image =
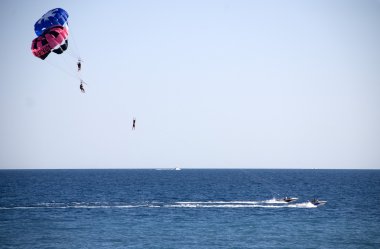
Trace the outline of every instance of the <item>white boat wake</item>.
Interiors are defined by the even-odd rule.
[[[175,204],[171,204],[165,205],[165,207],[180,208],[315,208],[316,206],[309,202],[297,203],[291,203],[281,200],[273,199],[269,199],[271,200],[255,201],[199,201],[190,202],[192,201],[180,202],[176,202]]]
[[[17,209],[102,209],[111,208],[116,209],[139,208],[270,208],[274,209],[285,208],[316,208],[317,206],[308,201],[309,202],[303,202],[297,203],[293,202],[289,203],[282,200],[271,199],[269,200],[256,201],[252,200],[218,201],[182,201],[170,203],[156,202],[133,203],[113,202],[79,202],[61,203],[51,202],[32,204],[34,205],[16,206],[18,205],[0,207],[0,210]]]

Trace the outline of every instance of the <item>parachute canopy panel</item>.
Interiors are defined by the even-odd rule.
[[[31,49],[33,54],[43,60],[49,55],[52,51],[58,54],[60,54],[67,49],[68,45],[68,28],[61,26],[56,26],[48,29],[41,35],[32,41]]]
[[[67,12],[64,9],[60,8],[56,8],[49,11],[45,14],[35,23],[34,27],[36,35],[38,36],[42,35],[45,31],[51,27],[56,26],[64,26],[67,22],[67,20],[69,16]]]

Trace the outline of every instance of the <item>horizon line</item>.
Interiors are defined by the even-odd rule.
[[[225,169],[232,170],[380,170],[380,168],[297,168],[295,167],[283,168],[267,167],[269,168],[259,167],[124,167],[98,168],[94,167],[94,168],[81,167],[75,168],[77,167],[63,168],[65,167],[55,168],[27,168],[21,167],[23,168],[0,168],[0,170],[173,170],[177,169],[184,170],[191,170],[196,169],[203,170],[201,169],[208,170],[221,170]]]

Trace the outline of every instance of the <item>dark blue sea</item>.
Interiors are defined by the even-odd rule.
[[[250,169],[194,169],[172,170],[133,170],[0,170],[0,248],[164,248],[193,248],[198,249],[227,248],[380,248],[380,170],[272,170]],[[324,206],[315,206],[308,201],[314,197],[327,202]],[[286,196],[299,199],[289,203],[278,200]]]

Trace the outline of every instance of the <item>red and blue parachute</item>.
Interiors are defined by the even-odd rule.
[[[43,60],[52,52],[59,54],[63,53],[68,47],[68,38],[69,34],[68,29],[68,19],[69,15],[64,9],[56,8],[49,11],[45,14],[36,22],[34,26],[35,32],[37,36],[32,42],[31,49],[33,54],[37,57]]]

